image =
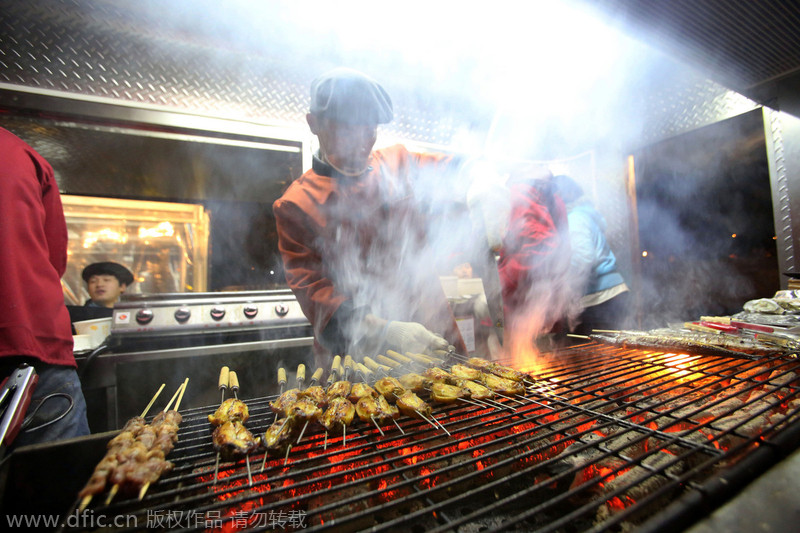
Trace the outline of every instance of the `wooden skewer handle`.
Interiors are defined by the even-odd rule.
[[[301,364],[298,365],[297,369],[296,378],[298,383],[301,383],[305,381],[305,365],[301,363]]]
[[[311,378],[311,382],[314,383],[320,383],[323,375],[324,369],[320,367],[316,369]]]
[[[372,374],[374,372],[367,367],[363,364],[361,363],[357,363],[356,365],[356,369],[361,373],[364,378],[365,382],[371,380]]]
[[[380,362],[393,368],[401,367],[401,363],[398,362],[381,354],[382,355],[377,355],[376,357]]]
[[[238,377],[236,373],[237,372],[232,371],[230,372],[229,373],[229,385],[230,389],[234,391],[238,391],[239,390],[239,386]]]
[[[348,355],[346,355],[344,359],[344,365],[345,369],[353,371],[354,363],[352,356]]]
[[[281,367],[281,368],[278,369],[278,385],[285,385],[287,381],[286,373],[285,369]]]
[[[386,355],[402,363],[409,363],[413,360],[393,350],[387,350]]]
[[[341,365],[341,356],[339,355],[335,355],[332,362],[331,366],[331,370],[330,373],[333,374],[338,373],[340,365]]]
[[[377,371],[379,370],[384,372],[388,372],[392,370],[392,368],[384,365],[382,365],[376,362],[371,358],[366,355],[363,360],[364,362],[363,364],[369,368],[370,370]]]
[[[223,366],[220,371],[218,385],[219,389],[224,389],[228,387],[229,383],[229,366]]]

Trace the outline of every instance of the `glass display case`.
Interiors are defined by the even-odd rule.
[[[110,261],[122,264],[133,272],[135,281],[127,292],[145,294],[187,292],[203,292],[207,291],[208,267],[208,247],[210,220],[208,214],[202,205],[80,196],[61,195],[67,224],[69,241],[67,270],[62,280],[66,305],[82,305],[88,297],[86,285],[80,276],[84,268],[93,262]]]

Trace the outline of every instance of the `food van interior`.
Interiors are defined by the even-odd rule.
[[[337,528],[337,521],[326,522],[344,497],[344,524],[388,529],[417,517],[432,529],[563,528],[580,500],[576,530],[607,511],[614,529],[643,508],[650,519],[632,522],[645,532],[684,529],[756,478],[759,494],[747,500],[735,499],[719,510],[730,519],[743,510],[778,530],[785,528],[785,511],[764,495],[797,494],[797,454],[796,383],[745,375],[753,362],[712,358],[676,362],[668,355],[592,346],[568,348],[563,364],[549,370],[564,381],[564,399],[551,398],[559,419],[532,403],[522,417],[471,407],[437,408],[447,427],[465,432],[453,441],[425,424],[402,422],[409,434],[426,442],[420,448],[397,433],[382,441],[373,429],[353,437],[354,457],[337,448],[318,453],[322,436],[314,431],[284,469],[276,460],[251,489],[242,465],[225,467],[223,485],[216,489],[210,474],[214,461],[204,420],[218,402],[212,382],[221,364],[233,364],[257,383],[258,394],[246,396],[255,408],[254,429],[267,428],[277,365],[309,364],[310,343],[307,328],[130,338],[97,355],[84,370],[94,434],[86,438],[18,450],[0,465],[3,510],[64,513],[75,507],[75,493],[102,454],[111,432],[138,410],[159,383],[195,372],[186,397],[187,420],[177,452],[178,472],[156,485],[144,501],[120,500],[98,510],[146,514],[176,499],[185,511],[217,511],[313,509],[314,529]],[[149,10],[150,3],[126,0],[94,6],[68,0],[43,0],[35,4],[1,0],[4,29],[0,37],[0,117],[3,126],[29,142],[55,166],[62,192],[79,198],[163,202],[200,206],[209,219],[208,270],[196,283],[183,283],[179,291],[270,290],[286,287],[275,248],[271,201],[309,164],[312,145],[303,122],[310,78],[347,56],[339,39],[323,40],[310,54],[289,37],[295,23],[278,15],[266,21],[251,17],[254,32],[240,26],[235,6],[220,14],[214,2],[190,1],[191,11]],[[646,197],[649,164],[664,158],[656,152],[672,143],[721,154],[726,145],[693,142],[704,128],[726,130],[740,149],[732,160],[753,163],[753,181],[771,197],[752,208],[755,214],[771,213],[774,227],[775,267],[766,284],[760,266],[748,278],[760,291],[787,284],[779,272],[794,272],[799,219],[792,208],[800,194],[800,32],[795,1],[570,1],[631,35],[659,60],[654,65],[621,57],[600,79],[578,81],[593,91],[590,122],[556,116],[540,125],[526,122],[524,132],[546,131],[551,139],[522,157],[587,171],[583,184],[609,219],[609,238],[634,288],[642,292],[643,268],[634,190]],[[398,54],[358,54],[358,66],[390,81],[401,115],[386,130],[389,136],[426,148],[452,147],[465,130],[486,128],[498,115],[475,101],[468,70],[445,60],[426,71],[419,60],[404,64]],[[743,433],[765,413],[754,414],[732,429],[713,421],[680,418],[681,428],[699,422],[702,445],[629,419],[644,413],[661,416],[664,404],[677,410],[722,392],[714,383],[741,375],[740,383],[778,423],[761,425],[755,436]],[[664,466],[630,455],[596,433],[610,427],[618,438],[646,436],[646,456],[670,457]],[[528,460],[542,443],[574,444],[579,454],[550,461]],[[662,395],[664,403],[626,404],[627,387]],[[712,387],[679,394],[687,370]],[[710,475],[693,463],[698,458],[737,464]],[[668,509],[650,505],[680,486],[690,489]],[[349,481],[345,494],[315,484],[319,499],[308,490],[318,475],[324,483]],[[656,484],[656,495],[630,500],[632,488]],[[429,456],[429,446],[455,461],[443,467]],[[588,485],[562,485],[572,467]],[[608,484],[620,501],[593,497]],[[771,359],[765,363],[776,372],[795,361]],[[748,452],[740,457],[723,446],[735,440]],[[640,318],[664,321],[671,310],[655,318],[640,304]],[[634,462],[592,464],[594,455]],[[420,98],[413,83],[423,80],[430,97]],[[518,506],[518,498],[533,494],[537,506]],[[212,31],[208,19],[227,30],[224,40]],[[712,302],[714,294],[702,285],[696,295]],[[454,93],[444,86],[442,71],[456,83]],[[731,520],[734,529],[747,530],[747,519]],[[366,493],[371,505],[353,508]],[[698,531],[711,531],[716,523],[705,521]],[[485,437],[501,440],[487,451]],[[624,391],[605,389],[609,378]],[[504,139],[510,152],[519,136]],[[703,431],[711,426],[718,448]],[[676,448],[689,462],[674,462]],[[346,469],[362,460],[351,479]],[[788,455],[781,468],[764,471]],[[523,456],[506,464],[504,454]],[[512,483],[495,482],[510,472]],[[576,416],[577,428],[561,419]],[[645,474],[632,480],[621,471]],[[615,100],[602,99],[610,87]]]

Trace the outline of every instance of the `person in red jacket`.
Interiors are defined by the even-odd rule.
[[[89,434],[85,402],[76,369],[70,320],[64,300],[60,279],[66,270],[67,258],[67,231],[59,190],[50,164],[27,144],[7,130],[0,128],[0,212],[0,268],[0,376],[7,377],[21,364],[33,365],[39,379],[22,430],[12,444],[16,446],[56,440]]]
[[[575,312],[578,296],[574,292],[569,270],[571,252],[567,212],[563,200],[559,197],[550,172],[536,167],[512,173],[506,184],[510,191],[511,199],[511,210],[508,228],[500,250],[498,266],[503,292],[507,326],[511,336],[514,332],[535,338],[539,337],[560,342],[567,331],[568,317]]]
[[[432,219],[436,218],[436,191],[445,190],[460,161],[442,154],[414,153],[399,145],[373,151],[379,125],[393,120],[393,107],[389,95],[378,82],[358,71],[339,67],[313,80],[308,125],[319,142],[319,150],[313,157],[312,168],[294,181],[272,207],[277,223],[279,249],[285,266],[287,281],[314,329],[319,366],[332,354],[373,355],[385,350],[424,352],[454,345],[465,351],[438,279],[436,256],[447,255],[431,242]]]
[[[505,328],[505,345],[511,347],[508,352],[526,351],[535,344],[541,348],[549,349],[562,342],[568,320],[575,312],[579,295],[575,295],[574,286],[569,277],[570,249],[567,214],[564,203],[558,195],[549,170],[532,164],[516,166],[504,178],[488,184],[476,182],[477,187],[469,191],[469,202],[472,213],[480,213],[490,247],[498,256],[497,264],[501,287]]]

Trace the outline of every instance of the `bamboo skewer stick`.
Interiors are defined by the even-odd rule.
[[[189,378],[187,377],[182,384],[179,389],[180,393],[175,404],[174,411],[178,411],[182,399],[186,389],[188,385]],[[148,480],[140,489],[138,499],[141,501],[144,497],[151,483]]]
[[[187,386],[188,384],[189,378],[187,377],[184,381],[180,390],[180,395],[179,395],[175,405],[174,410],[175,411],[177,412],[179,410],[179,406],[181,402]]]
[[[169,410],[172,404],[177,398],[181,391],[182,387],[179,387],[174,394],[164,409],[165,412]]]
[[[162,383],[160,387],[145,408],[140,416],[144,418],[149,410],[165,387],[165,383]]]

